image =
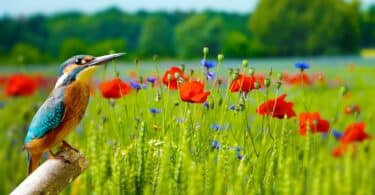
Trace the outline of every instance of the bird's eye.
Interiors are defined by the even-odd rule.
[[[79,64],[78,65],[82,63],[82,58],[78,58],[75,60],[75,64]]]

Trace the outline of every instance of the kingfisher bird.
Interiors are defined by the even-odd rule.
[[[24,147],[27,151],[28,165],[28,173],[31,174],[39,165],[42,155],[47,152],[51,158],[60,158],[52,152],[52,148],[61,143],[61,147],[68,147],[73,149],[64,139],[80,122],[86,110],[88,103],[90,94],[89,87],[89,80],[99,65],[105,64],[124,55],[124,53],[118,53],[96,57],[88,55],[77,55],[67,60],[59,67],[58,78],[54,88],[47,99],[39,109],[33,118],[27,132],[24,142]]]

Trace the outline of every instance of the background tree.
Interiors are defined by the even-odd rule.
[[[366,11],[361,15],[361,46],[366,48],[369,47],[374,47],[375,45],[375,5],[373,5]]]
[[[193,15],[188,18],[180,24],[176,26],[175,31],[175,47],[180,57],[192,57],[197,56],[197,54],[201,53],[201,48],[205,47],[205,46],[209,47],[212,53],[219,53],[220,49],[220,42],[222,37],[223,29],[223,22],[221,18],[217,17],[209,19],[207,15],[201,14]]]
[[[14,62],[18,65],[29,64],[36,64],[42,62],[42,61],[44,58],[43,54],[42,54],[38,48],[32,45],[25,43],[17,43],[12,49],[10,52],[10,56],[8,59],[9,61]]]
[[[87,48],[87,53],[91,55],[98,56],[111,53],[122,52],[126,51],[126,43],[124,39],[108,39],[96,43]]]
[[[60,50],[60,60],[65,60],[68,58],[78,54],[85,54],[89,46],[83,41],[81,39],[75,38],[68,38],[70,39],[66,39],[62,44]]]
[[[243,33],[239,31],[234,31],[230,32],[225,35],[224,44],[224,54],[231,57],[242,58],[249,55],[249,40],[247,36]]]
[[[256,9],[249,21],[249,29],[254,35],[256,48],[258,48],[267,55],[305,55],[331,53],[335,54],[340,53],[355,52],[359,44],[358,33],[358,11],[359,5],[355,2],[347,2],[340,0],[324,0],[308,1],[282,0],[278,1],[268,0],[260,0]]]
[[[258,56],[281,56],[338,54],[357,53],[359,48],[375,48],[375,6],[360,10],[357,1],[331,0],[299,1],[293,0],[260,0],[254,13],[230,13],[207,10],[201,13],[176,11],[172,12],[157,11],[157,12],[140,11],[133,13],[127,13],[116,7],[112,7],[90,14],[72,11],[47,15],[37,15],[14,17],[0,16],[0,62],[19,64],[14,56],[17,51],[27,52],[26,47],[43,55],[31,60],[40,59],[39,63],[59,62],[72,55],[79,53],[100,54],[112,51],[125,51],[131,60],[135,56],[143,59],[150,58],[156,53],[163,58],[190,58],[199,56],[202,47],[209,46],[212,54],[224,52],[227,58]]]
[[[168,27],[168,23],[165,19],[155,16],[157,17],[151,17],[146,20],[143,27],[139,42],[139,51],[141,55],[147,56],[151,56],[155,54],[162,56],[167,56],[172,54],[173,56],[174,52],[172,45],[172,41],[171,37],[173,37],[172,30]]]

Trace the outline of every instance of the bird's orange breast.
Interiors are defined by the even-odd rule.
[[[88,104],[90,92],[89,93],[89,88],[86,84],[79,82],[73,83],[69,86],[67,88],[64,95],[64,104],[65,108],[64,115],[60,124],[54,129],[50,131],[44,136],[41,138],[33,140],[27,144],[27,148],[31,151],[37,153],[44,152],[54,147],[55,145],[60,143],[78,124],[81,120],[84,114]]]

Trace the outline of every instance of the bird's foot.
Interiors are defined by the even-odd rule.
[[[61,147],[59,148],[63,150],[68,149],[74,150],[75,152],[79,153],[79,150],[74,148],[64,140],[63,139]]]
[[[56,159],[64,161],[66,163],[72,163],[63,156],[60,156],[56,154],[55,155],[52,151],[48,151],[49,156],[48,157],[49,161],[51,159]]]

